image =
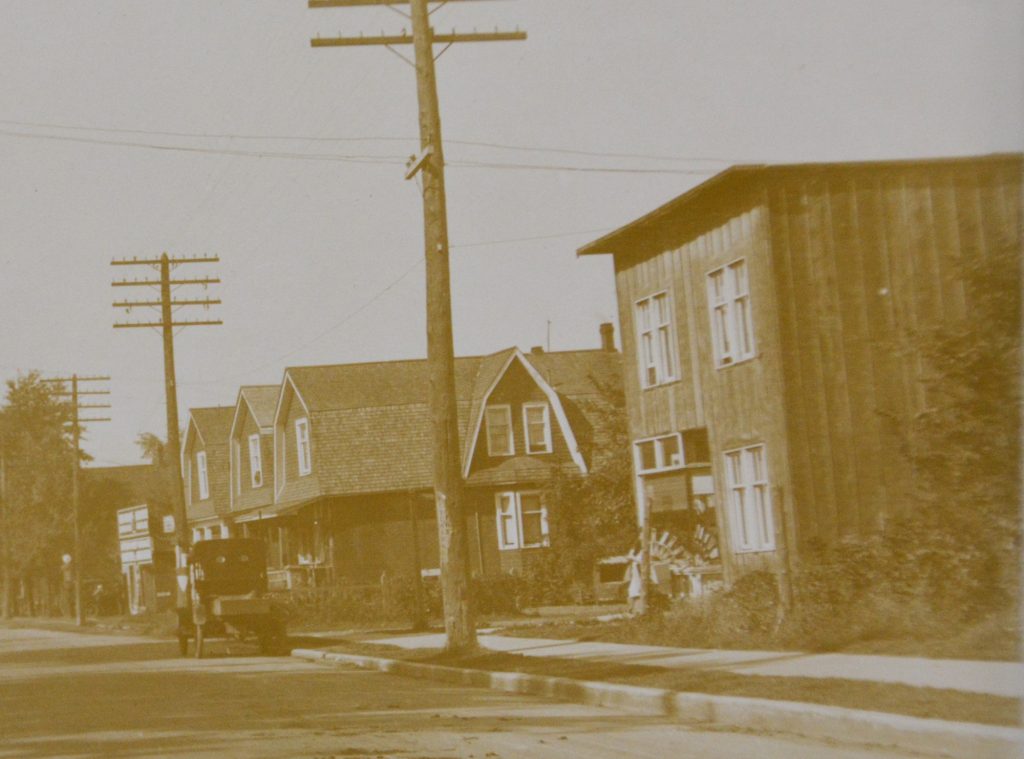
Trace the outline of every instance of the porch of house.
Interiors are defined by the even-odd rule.
[[[264,539],[268,546],[268,579],[272,591],[293,592],[333,588],[351,590],[380,588],[383,579],[420,577],[427,580],[440,576],[437,525],[432,491],[418,491],[346,497],[330,497],[265,512],[258,517],[236,524],[242,535]],[[466,498],[469,571],[473,577],[494,576],[521,571],[533,556],[550,549],[542,547],[503,551],[499,545],[494,489],[470,489],[466,490]]]

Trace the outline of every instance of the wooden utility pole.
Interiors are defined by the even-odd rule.
[[[0,542],[0,591],[3,595],[0,601],[0,615],[4,620],[11,617],[10,599],[11,595],[10,554],[9,550],[10,536],[8,518],[8,508],[6,494],[6,447],[2,429],[0,429]]]
[[[222,321],[218,319],[191,320],[175,318],[174,312],[185,307],[200,306],[205,309],[221,303],[220,299],[202,298],[172,298],[172,288],[193,285],[207,287],[221,282],[217,277],[184,278],[172,279],[172,268],[187,264],[218,263],[218,256],[171,257],[165,252],[159,258],[145,259],[118,259],[111,262],[112,266],[151,266],[159,272],[159,279],[125,280],[112,282],[113,287],[157,287],[160,294],[159,300],[115,301],[112,306],[130,311],[135,308],[159,308],[160,318],[156,321],[126,322],[115,323],[114,328],[152,328],[161,330],[163,342],[167,435],[167,448],[164,465],[175,521],[176,542],[178,547],[177,574],[178,585],[177,604],[179,615],[185,614],[190,606],[186,557],[190,549],[191,540],[187,522],[181,466],[180,436],[174,355],[174,329],[181,327],[220,325]]]
[[[75,617],[77,626],[82,626],[84,621],[82,597],[82,569],[83,554],[81,542],[80,492],[81,436],[81,424],[89,422],[110,422],[110,417],[81,418],[80,413],[82,409],[109,409],[111,404],[84,404],[80,402],[80,395],[109,395],[109,390],[97,390],[79,391],[79,382],[110,382],[110,376],[79,377],[76,373],[69,378],[52,378],[41,380],[47,383],[59,383],[62,388],[66,385],[70,386],[70,391],[60,390],[51,394],[69,397],[73,446],[72,480],[73,550],[73,573]]]
[[[407,61],[416,69],[421,154],[412,157],[407,167],[406,180],[422,172],[427,304],[427,353],[429,380],[429,403],[434,454],[433,480],[439,539],[441,581],[448,652],[464,652],[476,648],[476,630],[470,595],[467,526],[462,482],[455,388],[444,164],[439,107],[436,88],[434,42],[446,44],[438,56],[454,43],[526,39],[524,31],[435,34],[430,24],[429,0],[309,0],[309,8],[330,8],[381,5],[409,7],[412,33],[388,36],[317,38],[311,40],[312,47],[337,47],[382,45],[395,52],[392,46],[413,44],[415,61]]]

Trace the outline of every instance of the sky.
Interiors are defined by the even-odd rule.
[[[111,288],[126,272],[108,265],[114,257],[218,255],[220,264],[181,267],[180,274],[219,276],[223,284],[175,293],[221,298],[224,305],[182,317],[223,319],[224,325],[183,329],[175,341],[182,423],[190,406],[233,405],[240,384],[278,384],[286,366],[425,357],[422,207],[418,184],[404,179],[403,160],[418,149],[415,71],[384,47],[311,49],[310,37],[398,32],[411,26],[394,7],[310,10],[303,0],[89,0],[0,0],[0,377],[10,380],[27,371],[111,375],[111,423],[90,426],[83,445],[97,465],[139,463],[138,433],[166,434],[161,339],[152,329],[112,329],[113,322],[147,316],[114,311],[114,296],[155,294],[147,288]],[[597,348],[601,321],[618,321],[611,259],[575,257],[577,247],[677,196],[732,164],[881,159],[1020,151],[1024,146],[1024,5],[1014,0],[774,0],[770,3],[715,0],[517,0],[447,4],[433,15],[437,30],[525,29],[528,41],[453,45],[436,63],[446,156],[455,348],[458,355],[486,354],[514,345],[559,350]]]

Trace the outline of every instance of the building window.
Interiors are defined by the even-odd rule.
[[[196,453],[197,476],[198,484],[198,494],[199,500],[205,500],[209,498],[209,488],[207,464],[207,457],[205,451],[200,451]]]
[[[746,259],[741,259],[707,274],[708,299],[716,366],[721,367],[731,365],[754,357],[755,353]]]
[[[199,528],[193,528],[192,533],[193,543],[203,540],[203,531]]]
[[[643,387],[651,387],[677,379],[673,345],[671,303],[667,292],[662,292],[640,300],[636,302],[636,317],[638,336],[638,356]]]
[[[551,453],[552,447],[549,407],[547,403],[528,403],[523,405],[523,418],[525,434],[526,450],[527,454],[534,454]]]
[[[496,405],[486,407],[485,415],[488,456],[510,456],[514,454],[514,446],[511,413],[511,408],[507,405]]]
[[[261,487],[263,483],[260,438],[259,433],[248,436],[249,457],[251,480],[252,489]]]
[[[547,512],[539,493],[504,492],[496,494],[496,513],[499,549],[503,550],[544,547],[549,545]]]
[[[300,476],[310,475],[312,467],[311,462],[309,432],[308,420],[306,418],[296,419],[295,425],[298,467],[298,472]]]
[[[765,450],[763,444],[725,452],[725,458],[731,525],[734,546],[737,551],[774,551],[774,527]]]
[[[650,474],[656,472],[669,471],[682,468],[684,464],[682,444],[682,437],[679,432],[639,441],[634,442],[636,469],[638,474]]]

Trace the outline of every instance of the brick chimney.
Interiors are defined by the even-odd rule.
[[[601,349],[605,351],[613,352],[616,350],[614,336],[614,325],[610,322],[601,323],[599,328],[601,341]]]

